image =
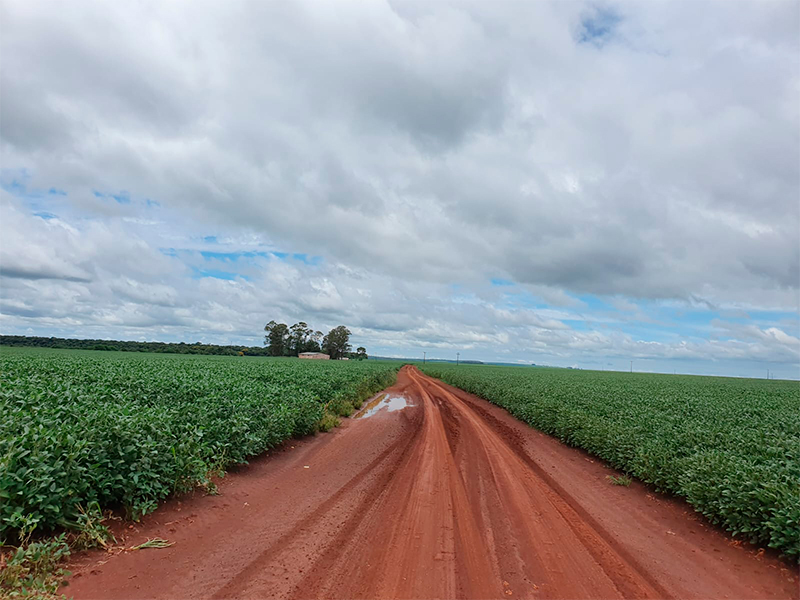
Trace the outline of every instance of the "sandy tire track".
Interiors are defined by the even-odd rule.
[[[349,420],[337,431],[305,440],[223,480],[222,496],[173,500],[153,515],[130,537],[132,542],[149,537],[165,537],[177,543],[170,549],[106,555],[94,553],[75,561],[76,575],[65,592],[77,598],[791,598],[798,597],[797,581],[789,564],[741,547],[694,515],[684,503],[653,494],[639,484],[620,490],[604,480],[610,470],[581,451],[569,448],[521,424],[497,407],[404,366],[390,393],[406,397],[413,405],[398,412],[381,411],[367,419]]]

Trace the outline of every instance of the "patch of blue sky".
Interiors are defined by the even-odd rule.
[[[304,253],[293,253],[278,251],[271,251],[269,252],[256,252],[250,254],[255,255],[262,255],[260,256],[270,255],[284,261],[294,260],[299,261],[307,265],[314,266],[321,264],[323,257],[311,255]]]
[[[0,170],[0,188],[22,201],[31,212],[37,216],[42,216],[36,213],[45,213],[52,214],[49,210],[58,197],[65,197],[66,193],[55,188],[43,189],[33,189],[29,187],[30,174],[24,169],[14,170]]]
[[[217,244],[218,242],[217,236],[211,235],[207,236],[204,236],[203,239],[204,242],[210,244]]]
[[[209,278],[213,278],[232,281],[239,279],[250,281],[248,276],[236,273],[214,269],[201,269],[197,267],[192,267],[193,274],[192,279]]]
[[[660,306],[657,302],[645,301],[638,301],[627,298],[620,298],[634,307],[630,310],[621,309],[614,306],[614,298],[599,297],[591,294],[573,295],[583,306],[564,310],[575,315],[575,319],[566,318],[561,319],[571,327],[581,330],[587,329],[592,330],[608,327],[636,339],[644,339],[657,342],[674,342],[684,339],[705,339],[712,330],[712,321],[719,316],[715,311],[669,306]]]
[[[621,298],[639,309],[641,313],[659,323],[652,323],[651,327],[662,327],[672,330],[710,330],[712,321],[717,320],[743,324],[752,324],[764,326],[786,323],[797,323],[800,327],[800,315],[791,311],[764,311],[754,310],[742,311],[738,314],[723,310],[718,310],[686,305],[666,304],[660,301]],[[602,313],[606,315],[619,315],[620,321],[625,322],[625,317],[635,314],[631,311],[621,310],[614,306],[613,300],[589,294],[571,296],[585,305],[574,311],[578,313],[596,317]],[[539,300],[529,295],[521,294],[515,298],[527,305],[537,308],[545,308]]]
[[[621,14],[610,8],[600,7],[596,7],[594,11],[590,14],[585,15],[581,20],[581,29],[578,35],[578,42],[584,44],[590,44],[597,47],[601,47],[614,37],[617,28],[622,19]]]
[[[224,256],[229,260],[234,261],[241,257],[253,258],[258,257],[266,258],[271,256],[283,261],[296,260],[310,266],[316,266],[322,263],[322,258],[319,256],[314,256],[303,253],[291,253],[276,251],[248,251],[244,252],[212,253],[204,251],[200,253],[206,256],[206,254],[216,254],[215,258],[220,258]]]
[[[30,172],[26,169],[16,169],[2,168],[0,171],[0,186],[7,191],[22,189],[24,191],[27,185],[27,181],[31,178]]]
[[[595,295],[589,294],[584,294],[580,295],[569,295],[573,298],[584,304],[589,309],[593,311],[599,310],[610,311],[616,311],[617,309],[612,306],[609,302]]]
[[[169,247],[171,248],[159,248],[159,252],[167,256],[173,257],[177,257],[178,256],[178,252],[175,248]]]
[[[147,198],[144,200],[144,204],[148,207],[153,208],[157,208],[161,206],[162,205],[158,202]]]
[[[200,255],[207,260],[217,260],[225,262],[236,262],[241,259],[258,258],[264,258],[275,257],[281,260],[289,260],[292,255],[282,252],[254,251],[220,251],[200,250]]]
[[[572,306],[556,306],[545,301],[541,298],[516,285],[512,287],[505,287],[506,291],[500,300],[494,304],[499,308],[509,310],[547,310],[565,314],[574,315],[573,321],[585,321],[586,317],[592,315],[592,311],[588,311],[585,306],[578,307]],[[559,316],[560,321],[565,319]],[[603,305],[604,309],[609,307]]]
[[[492,286],[499,287],[508,287],[516,285],[513,281],[507,279],[499,278],[493,278],[490,280]]]
[[[49,212],[43,211],[38,211],[33,213],[35,217],[36,216],[42,219],[47,220],[57,218],[57,215],[54,214]]]
[[[181,250],[173,248],[163,248],[159,250],[164,254],[177,257],[182,254],[190,256],[198,254],[207,261],[218,261],[228,263],[234,263],[256,258],[276,258],[282,261],[287,261],[296,260],[310,266],[316,266],[322,263],[322,257],[300,253],[291,253],[276,251],[235,251],[213,250]]]
[[[316,266],[322,263],[322,257],[318,256],[309,255],[304,253],[293,253],[292,258],[310,266]]]
[[[121,191],[117,193],[108,193],[102,192],[98,190],[93,190],[93,195],[100,199],[112,199],[119,204],[130,204],[131,202],[130,194],[126,191]]]
[[[572,296],[585,305],[575,311],[579,313],[594,318],[600,317],[609,318],[620,323],[644,323],[651,331],[661,327],[666,330],[703,331],[709,331],[713,320],[720,318],[720,311],[686,305],[682,306],[671,303],[666,305],[658,301],[633,299],[622,297],[616,298],[632,306],[631,310],[615,307],[615,298],[606,298],[588,294]]]
[[[237,262],[240,258],[268,257],[270,254],[266,252],[250,251],[236,251],[232,252],[216,251],[201,250],[200,255],[207,260],[218,260],[224,262]]]
[[[224,262],[235,262],[245,253],[237,252],[221,252],[202,250],[200,254],[204,259],[209,260],[218,260]]]
[[[16,197],[25,198],[40,197],[45,194],[39,190],[28,190],[28,182],[30,175],[26,169],[2,169],[0,172],[0,186],[2,189]]]

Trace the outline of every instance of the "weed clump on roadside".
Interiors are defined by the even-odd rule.
[[[606,478],[614,485],[628,487],[633,483],[631,478],[625,475],[616,476],[610,475]]]
[[[79,505],[78,512],[77,527],[75,531],[70,533],[69,542],[70,548],[74,550],[81,550],[99,547],[108,548],[109,543],[117,542],[108,527],[103,524],[105,517],[102,513],[97,502],[93,502],[85,509]]]
[[[56,592],[58,588],[70,574],[62,565],[64,560],[70,556],[70,549],[65,531],[56,537],[40,540],[32,540],[32,536],[38,525],[38,520],[32,515],[20,516],[21,527],[18,533],[18,546],[0,544],[0,598],[57,598]]]
[[[344,398],[336,398],[327,405],[328,410],[332,412],[333,414],[344,417],[348,417],[352,415],[355,409],[351,401]]]
[[[70,554],[70,549],[65,539],[67,534],[63,533],[57,537],[42,541],[31,542],[27,540],[22,541],[19,546],[0,553],[0,596],[11,598],[56,598],[58,588],[70,573],[60,565]]]
[[[336,427],[340,424],[340,420],[333,414],[327,411],[319,423],[319,430],[322,432],[326,432]]]
[[[86,508],[78,506],[79,516],[73,530],[58,535],[34,540],[33,535],[38,525],[36,517],[29,515],[22,516],[20,520],[23,524],[19,532],[18,546],[0,544],[0,597],[17,598],[64,598],[56,593],[58,588],[71,573],[63,568],[63,563],[73,552],[100,547],[106,549],[116,540],[107,527],[103,524],[106,518],[100,511],[99,505],[94,503]]]

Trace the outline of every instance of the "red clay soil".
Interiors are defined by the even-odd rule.
[[[655,494],[635,481],[629,488],[612,485],[605,476],[615,473],[594,458],[527,427],[494,405],[425,376],[412,367],[404,367],[389,394],[406,398],[412,405],[402,410],[383,409],[368,418],[347,420],[340,429],[295,443],[222,480],[221,495],[172,500],[128,533],[126,547],[156,536],[175,542],[171,548],[87,554],[75,562],[70,586],[61,591],[75,598],[512,598],[797,598],[799,585],[792,565],[742,546],[702,520],[683,502]]]

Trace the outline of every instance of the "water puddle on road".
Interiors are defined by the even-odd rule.
[[[383,394],[371,402],[357,414],[355,418],[366,418],[374,415],[379,411],[385,409],[389,412],[400,410],[410,405],[409,401],[402,396]]]

